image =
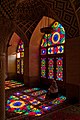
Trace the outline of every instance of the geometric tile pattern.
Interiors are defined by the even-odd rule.
[[[9,0],[11,1],[7,0],[1,0],[1,4],[0,2],[1,6],[2,11],[1,9],[2,13],[3,14],[8,18],[13,19],[14,17],[14,12],[16,4],[16,1],[14,0]]]
[[[45,90],[40,90],[40,88],[30,88],[32,89],[27,89],[23,91],[19,91],[10,96],[7,101],[6,106],[6,112],[7,110],[9,114],[13,112],[13,113],[17,113],[18,115],[21,114],[31,116],[38,116],[42,115],[51,110],[51,109],[59,104],[63,103],[66,99],[66,98],[65,96],[61,96],[52,100],[50,100],[46,102],[45,101],[45,97],[46,95],[44,91],[48,92]],[[32,97],[31,94],[33,93],[35,96]],[[36,93],[37,91],[37,95],[36,97]]]
[[[50,8],[54,11],[61,20],[62,23],[67,33],[67,36],[65,37],[74,37],[79,35],[79,31],[78,26],[77,19],[72,6],[71,5],[70,1],[66,0],[57,0],[51,1],[47,0],[46,3],[47,4],[49,4]]]
[[[44,1],[39,0],[35,1],[36,0],[27,0],[27,1],[25,0],[21,2],[21,0],[16,1],[14,0],[1,0],[1,4],[0,7],[2,16],[3,14],[6,18],[13,19],[14,19],[16,24],[17,24],[20,29],[25,36],[26,36],[29,41],[31,36],[33,32],[33,31],[42,17],[45,15],[55,19],[55,16],[52,15],[55,13],[59,21],[64,27],[64,28],[66,31],[66,37],[68,38],[75,37],[80,35],[79,27],[77,26],[79,26],[79,22],[76,16],[76,13],[73,11],[78,9],[80,5],[80,1],[78,0],[71,0],[73,1],[67,0],[42,0]],[[50,12],[51,10],[51,14]]]
[[[72,6],[71,5],[70,1],[66,0],[53,0],[55,1],[45,0],[47,1],[42,1],[45,3],[41,5],[41,7],[42,5],[44,9],[45,8],[46,8],[46,7],[43,6],[45,5],[45,4],[47,5],[47,9],[47,10],[50,9],[51,9],[52,13],[54,11],[58,17],[58,19],[59,17],[66,31],[66,37],[69,38],[78,36],[79,34],[78,24],[77,19]],[[47,14],[48,14],[46,10],[45,12],[45,10],[41,9],[41,10],[36,8],[35,6],[35,8],[33,7],[34,10],[31,12],[31,8],[29,12],[33,14],[31,14],[32,16],[32,18],[37,18],[37,15],[39,19],[40,16],[42,16],[44,15],[39,13],[38,15],[38,10],[39,11],[42,11],[42,13]],[[28,36],[28,40],[30,40],[30,38],[34,29],[37,24],[36,20],[35,23],[36,24],[34,27],[33,23],[28,27],[25,28],[29,30],[26,32],[26,34],[27,38]],[[38,3],[36,4],[37,6],[38,7],[41,3],[36,2]],[[33,11],[35,11],[35,16],[33,12]],[[26,13],[25,16],[27,16]],[[23,31],[23,26],[22,28]],[[50,17],[52,17],[51,15]],[[22,25],[24,26],[26,25]],[[31,26],[33,27],[30,27]]]
[[[73,3],[75,11],[77,11],[79,9],[80,5],[80,0],[73,0]]]

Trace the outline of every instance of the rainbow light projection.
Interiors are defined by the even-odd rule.
[[[41,105],[38,107],[44,111],[48,111],[51,110],[52,106],[45,104]]]
[[[33,99],[35,98],[28,96],[30,95],[24,95],[26,94],[19,96],[19,97],[27,102],[35,100]]]
[[[42,101],[44,101],[46,97],[46,94],[42,95],[37,98],[40,99]]]
[[[35,99],[31,100],[30,99],[30,103],[33,105],[37,105],[41,103],[41,102]]]
[[[27,89],[23,91],[25,93],[32,92],[40,90],[40,88],[30,88],[32,89]]]
[[[9,113],[14,112],[18,114],[21,114],[31,116],[39,116],[44,114],[50,110],[54,107],[58,105],[59,104],[63,103],[66,99],[66,98],[65,96],[61,96],[55,99],[48,101],[50,102],[44,103],[46,94],[45,93],[44,91],[47,91],[45,90],[43,90],[35,91],[35,94],[34,91],[34,88],[33,87],[30,91],[30,89],[29,88],[28,93],[27,91],[24,95],[24,91],[19,92],[19,91],[10,96],[7,101],[6,106],[6,111],[11,112]],[[32,92],[31,91],[32,94],[33,92],[35,96],[31,97],[33,96],[30,96],[30,92],[31,90]],[[37,96],[36,93],[36,92],[40,92],[39,93],[39,94],[37,93]],[[38,88],[35,89],[37,90]],[[33,91],[32,91],[32,89],[33,89]],[[41,95],[40,93],[41,91]],[[43,93],[43,96],[42,94]],[[35,98],[36,97],[36,100]]]
[[[41,77],[46,78],[46,58],[41,58]]]
[[[48,58],[48,79],[54,79],[54,58]]]
[[[9,112],[14,112],[20,114],[24,113],[22,114],[26,115],[35,116],[39,116],[44,113],[44,112],[39,109],[36,108],[32,105],[30,105],[26,102],[20,99],[15,96],[12,95],[12,97],[11,95],[7,101],[6,110]]]
[[[6,81],[5,82],[5,90],[18,87],[24,86],[25,85],[20,82],[12,80],[8,80]]]
[[[23,74],[23,70],[24,62],[23,57],[24,59],[24,44],[22,40],[21,39],[18,45],[17,54],[17,73],[19,74]]]
[[[61,96],[49,102],[50,105],[54,105],[54,106],[64,102],[66,99],[66,97],[65,96]]]
[[[57,76],[56,80],[63,81],[63,57],[59,57],[59,59],[57,56],[56,61],[57,66],[56,69],[56,76]]]
[[[21,92],[17,92],[12,94],[15,96],[19,97],[24,94]]]
[[[31,93],[28,94],[32,96],[37,96],[43,94],[43,93],[47,93],[47,90],[41,90]]]
[[[44,111],[48,111],[52,109],[52,107],[54,107],[58,105],[59,104],[63,103],[66,99],[66,97],[65,96],[61,96],[57,98],[56,98],[48,103],[47,105],[47,103],[39,106],[39,108],[40,108]]]

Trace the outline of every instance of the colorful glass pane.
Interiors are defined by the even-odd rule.
[[[62,44],[61,46],[57,46],[51,47],[48,48],[48,54],[57,54],[64,53],[64,46]]]
[[[61,44],[65,43],[65,31],[63,27],[60,23],[56,22],[51,26],[53,29],[53,31],[50,36],[48,40],[48,46],[50,46],[56,44]]]
[[[47,43],[49,47],[50,46],[51,46],[55,44],[64,44],[65,42],[65,31],[63,27],[60,23],[56,22],[55,21],[51,27],[53,28],[53,29],[52,33],[48,34],[45,34],[42,40],[41,47],[47,47]]]
[[[53,28],[55,32],[51,33],[53,34],[52,39],[53,43],[56,44],[54,43],[60,44],[65,43],[65,31],[63,27],[60,23],[56,22],[52,25],[52,29]]]
[[[24,57],[24,52],[20,52],[20,56],[23,57]]]
[[[20,59],[17,59],[17,73],[20,74]]]
[[[20,52],[17,53],[17,58],[20,58]]]
[[[54,79],[54,58],[48,58],[48,79]]]
[[[20,40],[18,47],[18,52],[24,51],[24,44],[22,40]]]
[[[41,47],[47,47],[47,44],[48,34],[45,34],[42,40]]]
[[[18,45],[17,54],[17,58],[21,60],[19,60],[20,62],[19,63],[20,65],[17,64],[17,73],[21,74],[19,73],[23,74],[23,66],[24,62],[22,58],[24,57],[24,44],[22,40],[20,40]],[[19,67],[20,67],[20,68],[19,69]]]
[[[41,77],[46,78],[46,58],[41,58]]]
[[[21,74],[23,74],[23,66],[24,64],[23,59],[21,59]]]
[[[56,61],[56,65],[57,63],[56,70],[56,80],[63,81],[63,57],[59,57],[59,59],[57,56]]]
[[[46,48],[42,48],[41,51],[41,55],[46,55]]]

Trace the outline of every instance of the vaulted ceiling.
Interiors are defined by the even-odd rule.
[[[5,18],[8,22],[8,23],[5,21],[3,22],[0,19],[0,23],[3,24],[3,27],[6,28],[10,25],[8,24],[10,23],[11,27],[8,28],[11,29],[7,31],[10,32],[10,30],[15,32],[22,38],[24,38],[29,41],[34,30],[37,25],[43,16],[47,16],[52,18],[61,23],[64,27],[66,31],[66,38],[71,38],[75,37],[80,36],[80,1],[78,0],[1,0],[0,11],[0,17],[3,18],[2,20]],[[5,24],[3,23],[5,22],[7,23]],[[5,32],[4,30],[3,32]]]

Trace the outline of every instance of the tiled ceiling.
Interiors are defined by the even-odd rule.
[[[1,0],[0,11],[1,9],[0,13],[10,20],[14,21],[14,25],[15,23],[17,27],[18,25],[18,29],[16,26],[16,32],[19,28],[25,36],[26,36],[29,41],[30,39],[32,34],[35,28],[40,20],[43,16],[48,16],[52,18],[53,18],[61,23],[64,27],[66,31],[66,37],[69,38],[76,37],[80,35],[80,31],[79,27],[80,23],[80,18],[78,14],[80,10],[80,1],[78,0],[16,0],[18,1],[12,0]]]

